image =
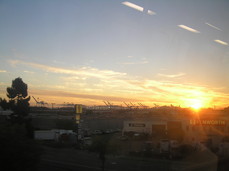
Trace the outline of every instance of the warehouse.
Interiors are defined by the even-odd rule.
[[[193,144],[198,142],[207,143],[208,145],[217,146],[221,142],[224,137],[229,135],[229,128],[228,121],[224,119],[195,119],[169,120],[163,120],[157,119],[150,121],[134,121],[136,120],[128,121],[124,121],[124,125],[122,133],[124,135],[129,132],[140,133],[144,133],[149,135],[155,138],[166,138],[171,140],[174,139],[184,143]]]
[[[202,142],[208,145],[212,146],[216,146],[221,142],[223,138],[229,135],[229,128],[228,121],[224,119],[215,119],[203,118],[201,119],[191,119],[187,122],[185,122],[185,127],[183,127],[184,131],[184,140],[187,142],[191,142],[193,143],[198,142]]]

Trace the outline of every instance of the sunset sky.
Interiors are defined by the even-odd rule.
[[[13,79],[20,77],[28,84],[29,95],[38,98],[50,104],[77,103],[88,105],[104,105],[103,101],[108,101],[117,105],[124,102],[136,104],[140,103],[151,106],[155,104],[162,105],[174,105],[184,107],[193,107],[197,105],[204,107],[229,107],[229,0],[133,0],[129,1],[111,0],[37,0],[0,0],[0,97],[6,98],[6,88],[11,85]],[[31,105],[36,102],[31,98]]]

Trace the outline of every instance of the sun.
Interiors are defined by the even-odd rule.
[[[189,106],[195,110],[200,110],[198,109],[202,108],[202,104],[200,103],[196,103]]]
[[[189,99],[188,102],[188,106],[195,110],[198,110],[204,106],[203,101],[199,99]]]

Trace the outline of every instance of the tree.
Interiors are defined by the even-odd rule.
[[[12,81],[12,86],[7,88],[7,95],[10,99],[8,103],[9,107],[13,110],[13,114],[11,116],[10,122],[7,120],[2,121],[0,125],[0,170],[28,171],[32,170],[36,170],[39,163],[42,148],[36,142],[33,138],[33,127],[31,123],[31,120],[27,117],[29,113],[29,102],[30,98],[27,92],[27,84],[24,83],[21,78],[17,78]],[[0,100],[4,104],[8,102],[4,99],[4,100],[0,99]]]
[[[30,96],[28,96],[28,91],[27,93],[28,88],[27,83],[26,85],[20,77],[19,77],[12,81],[12,86],[7,88],[7,96],[10,100],[9,101],[10,108],[13,112],[10,119],[13,124],[25,124],[26,131],[27,137],[32,138],[33,138],[34,134],[34,132],[33,127],[31,123],[31,119],[28,118],[29,112],[29,104]]]
[[[17,121],[15,122],[23,123],[28,115],[29,113],[29,104],[30,96],[28,96],[28,91],[27,93],[28,86],[23,81],[20,77],[19,77],[12,81],[12,86],[7,88],[7,96],[9,99],[10,107],[13,111],[12,120]]]

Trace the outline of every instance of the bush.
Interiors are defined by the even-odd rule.
[[[8,170],[21,171],[25,171],[36,170],[36,167],[39,161],[41,153],[41,149],[40,147],[34,140],[30,139],[26,136],[26,132],[25,125],[20,125],[16,124],[12,125],[6,124],[2,124],[4,125],[0,125],[0,152],[1,150],[0,157],[0,170]]]

